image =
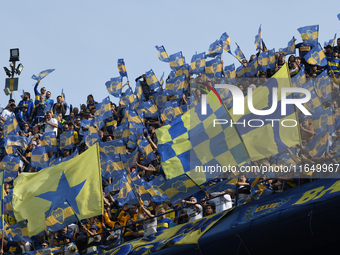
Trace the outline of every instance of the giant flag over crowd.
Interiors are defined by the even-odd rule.
[[[283,151],[288,147],[294,146],[300,143],[300,134],[298,124],[294,127],[284,127],[281,123],[289,120],[298,123],[298,119],[294,105],[286,105],[286,115],[282,115],[281,110],[281,88],[287,87],[291,87],[291,82],[287,62],[277,73],[262,86],[253,91],[253,107],[257,110],[267,110],[277,103],[277,107],[275,111],[269,114],[263,115],[256,115],[250,111],[247,104],[245,106],[244,115],[239,115],[233,114],[234,106],[230,111],[233,122],[242,123],[248,123],[254,119],[264,124],[258,126],[253,124],[249,125],[234,125],[241,136],[252,160],[258,160],[278,153]],[[277,98],[278,102],[273,102],[273,88],[277,88],[278,94]],[[280,119],[279,123],[268,122],[266,119]],[[249,94],[244,101],[248,101]],[[266,140],[266,144],[262,142]],[[286,95],[290,97],[292,95]]]
[[[35,235],[46,229],[45,218],[50,216],[48,213],[50,209],[66,199],[76,213],[79,219],[84,219],[102,214],[103,203],[102,192],[102,183],[99,158],[99,148],[97,143],[86,151],[73,159],[69,160],[36,173],[22,173],[19,177],[15,179],[13,195],[13,205],[15,216],[18,221],[28,220],[28,231],[30,236]],[[60,221],[60,218],[55,219]]]
[[[234,126],[226,125],[218,125],[214,127],[213,119],[222,119],[227,120],[230,124],[230,118],[224,107],[220,104],[215,104],[211,97],[207,98],[207,112],[205,116],[201,112],[202,103],[198,104],[169,125],[160,128],[156,130],[158,141],[157,147],[162,159],[162,166],[167,177],[170,179],[185,173],[199,185],[208,181],[218,175],[218,173],[210,173],[204,170],[207,166],[226,165],[237,165],[249,159],[245,148]]]

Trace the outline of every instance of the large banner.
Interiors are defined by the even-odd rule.
[[[262,201],[260,200],[256,203],[251,203],[251,204],[242,206],[237,219],[231,224],[234,226],[246,223],[252,220],[268,216],[268,215],[281,212],[288,209],[291,210],[298,206],[319,202],[330,199],[336,196],[340,196],[340,179],[329,178],[331,179],[321,179],[311,183],[303,185],[303,186],[286,191],[280,194],[271,195],[266,199]]]
[[[191,222],[184,224],[178,225],[164,231],[159,231],[152,235],[146,237],[142,237],[132,241],[126,243],[108,251],[103,254],[121,254],[119,255],[128,254],[132,252],[135,254],[149,254],[168,247],[180,245],[191,244],[198,244],[198,239],[205,233],[225,215],[231,210],[225,211]]]

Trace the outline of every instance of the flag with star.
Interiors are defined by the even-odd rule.
[[[13,207],[15,218],[19,221],[28,219],[28,230],[29,236],[36,235],[46,228],[45,220],[49,215],[50,210],[55,207],[63,201],[67,200],[80,220],[103,214],[102,184],[99,155],[99,148],[97,143],[80,155],[72,159],[50,167],[36,173],[22,173],[15,180],[13,194]],[[63,217],[55,217],[61,222]]]

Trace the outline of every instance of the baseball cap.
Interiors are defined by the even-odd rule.
[[[99,228],[95,225],[93,225],[89,228],[92,229],[98,230],[97,229]]]

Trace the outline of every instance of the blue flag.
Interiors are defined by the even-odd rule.
[[[119,77],[113,78],[111,78],[109,82],[108,80],[105,84],[108,91],[110,95],[114,96],[115,97],[119,97],[121,96],[122,86],[122,78],[120,75]]]
[[[192,74],[197,74],[204,73],[205,71],[205,52],[204,52],[202,53],[201,53],[193,55],[192,60],[191,58],[190,70]]]
[[[7,227],[6,232],[7,235],[10,241],[16,241],[18,242],[23,241],[32,242],[31,238],[28,235],[27,224],[27,220],[23,220],[23,221],[18,222]]]
[[[45,70],[36,75],[33,75],[31,78],[38,81],[38,80],[42,80],[44,78],[49,74],[55,70],[56,69],[49,69]]]
[[[64,200],[60,202],[55,204],[46,214],[45,222],[47,227],[48,232],[49,231],[55,232],[59,230],[60,230],[66,226],[70,225],[72,223],[76,223],[78,220],[77,216],[71,205],[69,204],[67,200]]]
[[[158,53],[158,57],[161,61],[166,62],[170,62],[170,60],[166,51],[164,47],[165,46],[155,46],[156,50],[157,48]]]
[[[121,77],[128,77],[127,74],[126,68],[125,64],[124,59],[118,59],[118,64],[117,62],[118,67],[118,71],[119,71]]]

